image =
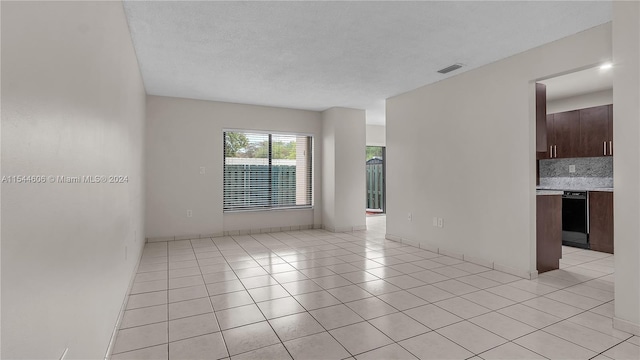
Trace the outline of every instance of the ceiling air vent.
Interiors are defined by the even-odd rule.
[[[457,64],[454,64],[442,69],[437,71],[438,73],[445,74],[458,69],[462,67],[462,64]]]

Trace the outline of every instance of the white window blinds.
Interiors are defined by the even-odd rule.
[[[224,211],[232,211],[300,207],[310,206],[312,202],[312,137],[300,135],[273,134],[253,132],[235,131],[225,131],[224,136],[224,196],[223,205]]]

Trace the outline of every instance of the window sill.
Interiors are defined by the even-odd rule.
[[[232,210],[223,210],[223,214],[232,214],[243,213],[264,212],[270,212],[274,211],[279,212],[289,211],[306,210],[313,210],[315,206],[297,206],[295,207],[291,207],[269,208],[252,209]]]

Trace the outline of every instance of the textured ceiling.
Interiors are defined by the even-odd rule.
[[[184,1],[172,2],[125,1],[124,4],[147,93],[157,95],[317,110],[338,106],[367,109],[367,124],[385,124],[384,100],[390,97],[610,21],[611,17],[611,2],[487,2],[483,1],[455,2],[207,2]],[[435,72],[454,63],[463,63],[464,68],[445,75]]]

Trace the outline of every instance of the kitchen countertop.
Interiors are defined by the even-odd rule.
[[[540,191],[561,191],[559,192],[566,191],[595,191],[608,192],[612,192],[615,190],[611,187],[612,188],[570,188],[560,189],[552,187],[537,186],[536,188],[537,192]]]
[[[542,189],[538,189],[536,190],[536,194],[537,196],[544,195],[563,195],[564,192],[561,190],[550,190]]]

